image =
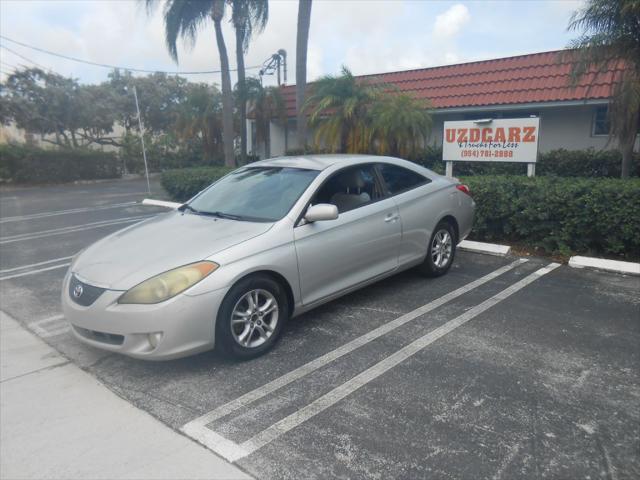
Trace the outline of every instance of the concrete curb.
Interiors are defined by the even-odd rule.
[[[569,261],[569,266],[576,268],[592,268],[601,270],[634,275],[640,275],[640,263],[629,262],[605,259],[593,257],[576,256],[572,256]]]
[[[461,250],[498,256],[504,256],[508,255],[511,249],[510,246],[464,240],[458,246]]]
[[[179,208],[179,207],[184,204],[174,202],[145,198],[141,203],[143,204],[141,205],[153,206],[157,206],[175,209]]]

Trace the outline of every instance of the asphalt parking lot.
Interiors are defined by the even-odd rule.
[[[428,280],[411,271],[399,274],[290,321],[278,346],[266,356],[247,362],[229,362],[210,352],[186,359],[156,363],[139,361],[83,346],[71,336],[60,313],[60,286],[70,257],[97,239],[163,209],[135,204],[145,197],[145,182],[133,180],[82,185],[0,190],[0,308],[130,402],[205,445],[257,478],[465,478],[474,479],[523,478],[640,478],[640,278],[557,266],[547,259],[485,256],[461,251],[447,276]]]

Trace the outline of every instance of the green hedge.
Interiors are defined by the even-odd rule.
[[[588,253],[598,255],[606,254],[634,259],[640,258],[640,179],[604,179],[510,176],[473,176],[462,179],[469,186],[477,206],[472,238],[479,240],[512,243],[539,249],[554,254]],[[222,166],[165,171],[162,175],[162,185],[174,200],[185,201],[231,170]]]
[[[195,168],[188,168],[184,169],[168,170],[162,173],[161,178],[161,184],[174,200],[181,201],[186,201],[206,187],[232,170],[231,168],[225,167],[199,167]]]
[[[0,146],[0,179],[7,182],[32,184],[69,182],[79,180],[108,179],[121,177],[121,163],[117,156],[113,153],[82,149],[63,149],[47,150],[25,146],[4,144]]]
[[[571,150],[559,149],[540,154],[536,167],[536,175],[541,176],[608,178],[619,178],[621,174],[621,153],[616,150],[596,150],[592,148],[583,150]],[[454,162],[454,176],[487,175],[526,175],[527,168],[526,164],[508,163],[461,162]],[[420,155],[411,160],[440,173],[444,172],[445,166],[442,160],[442,148],[429,147]],[[640,176],[640,155],[636,154],[634,160],[631,171],[631,176]]]
[[[477,204],[476,216],[472,236],[478,240],[505,242],[514,242],[531,247],[541,248],[550,253],[570,254],[575,252],[597,254],[618,255],[636,259],[640,256],[640,179],[598,179],[543,177],[529,178],[522,176],[477,176],[464,178]]]

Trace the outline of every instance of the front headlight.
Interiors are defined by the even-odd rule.
[[[147,280],[130,289],[118,299],[118,303],[123,304],[155,304],[169,299],[180,293],[199,282],[219,267],[216,263],[208,261],[202,261],[177,268],[163,273]]]

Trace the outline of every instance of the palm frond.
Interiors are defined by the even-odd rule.
[[[198,30],[210,19],[213,6],[213,2],[200,0],[166,0],[163,14],[165,26],[165,42],[171,56],[174,61],[178,62],[177,41],[179,37],[186,41],[189,48],[194,46]]]

